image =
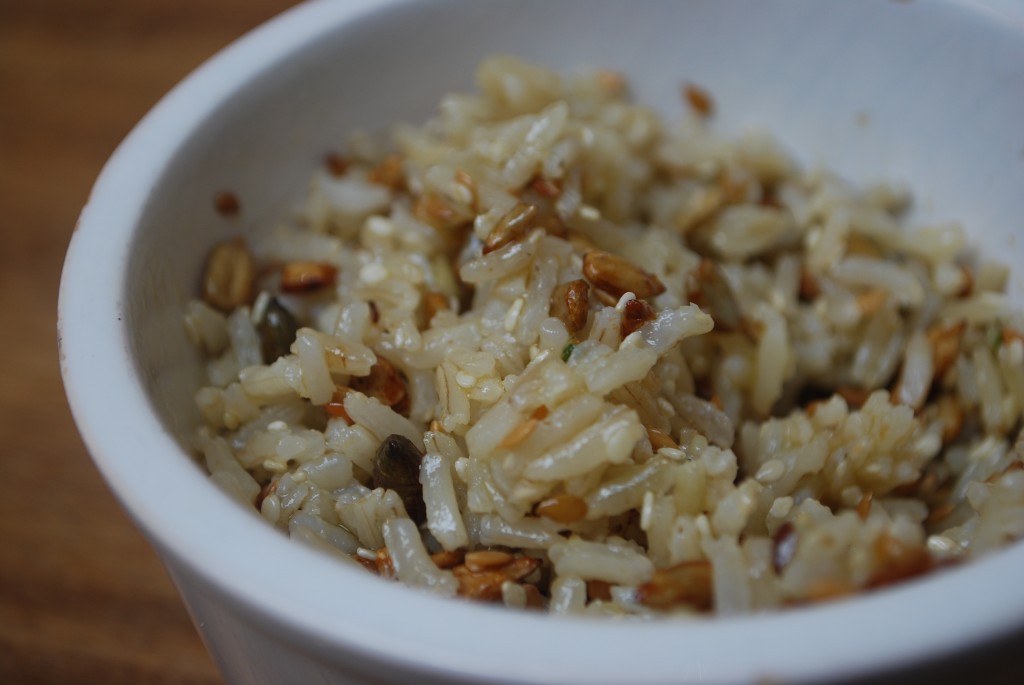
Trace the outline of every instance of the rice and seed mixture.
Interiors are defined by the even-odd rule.
[[[1024,447],[1017,437],[1024,408],[1024,321],[1007,308],[1005,268],[969,258],[959,224],[904,226],[908,194],[888,186],[853,188],[828,172],[800,170],[765,134],[724,140],[710,129],[714,100],[697,86],[685,87],[688,115],[673,125],[626,98],[626,79],[607,70],[565,77],[512,58],[498,56],[479,66],[477,94],[446,96],[435,119],[418,128],[400,127],[386,149],[367,136],[354,138],[345,155],[329,155],[294,223],[251,243],[236,239],[217,246],[209,257],[202,296],[187,307],[186,327],[208,357],[208,383],[196,397],[207,423],[196,440],[213,480],[282,531],[376,574],[445,595],[567,614],[739,613],[820,601],[898,582],[987,552],[1024,534]]]

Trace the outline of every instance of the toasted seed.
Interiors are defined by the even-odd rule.
[[[482,252],[486,254],[523,238],[529,230],[535,227],[534,220],[538,211],[536,206],[519,202],[512,209],[499,219],[488,235],[484,242]]]
[[[394,565],[389,551],[385,546],[376,551],[376,566],[378,574],[382,577],[387,578],[395,578],[396,576]]]
[[[929,329],[927,333],[927,338],[932,348],[932,354],[936,378],[941,378],[953,364],[959,354],[962,337],[967,327],[966,322],[960,321],[955,323],[944,325],[937,325]]]
[[[708,117],[712,115],[714,111],[714,102],[709,92],[703,88],[693,83],[687,83],[684,87],[684,95],[687,102],[692,109],[698,114],[703,117]]]
[[[502,586],[506,581],[518,582],[528,576],[539,567],[540,561],[534,558],[525,556],[518,556],[500,567],[493,567],[475,571],[464,564],[451,569],[459,584],[458,594],[466,598],[484,601],[499,601],[502,596]]]
[[[476,212],[479,203],[477,187],[472,177],[465,170],[459,169],[455,173],[454,178],[455,182],[468,190],[471,196],[470,207]]]
[[[869,389],[858,388],[847,386],[836,388],[836,393],[844,399],[851,408],[860,408],[868,399],[872,391]]]
[[[539,422],[537,419],[530,418],[514,427],[498,445],[498,449],[510,449],[525,440],[536,428]]]
[[[647,427],[646,430],[653,449],[656,451],[663,448],[670,448],[674,449],[678,448],[678,444],[673,440],[671,436],[655,429]]]
[[[445,550],[431,554],[431,559],[438,568],[443,570],[450,569],[462,564],[466,555],[465,551],[461,549],[447,551]]]
[[[555,495],[540,502],[534,508],[535,514],[563,524],[569,524],[577,522],[585,518],[588,508],[586,501],[577,496],[565,493]]]
[[[646,323],[655,319],[656,315],[653,309],[645,300],[639,299],[634,299],[627,302],[624,308],[620,324],[620,335],[623,339],[637,330]]]
[[[269,364],[288,353],[291,345],[295,340],[298,328],[298,324],[294,316],[277,298],[271,297],[268,302],[256,327],[261,342],[261,355],[264,363]]]
[[[242,238],[236,238],[218,244],[211,251],[207,260],[203,282],[203,298],[209,305],[227,313],[248,302],[252,299],[255,274],[253,258]]]
[[[875,539],[872,549],[876,559],[882,567],[868,579],[867,587],[874,588],[894,583],[906,579],[921,575],[934,568],[934,562],[924,547],[913,545],[909,545],[884,532]]]
[[[547,406],[542,404],[540,405],[531,413],[530,418],[535,419],[539,421],[544,419],[551,413]]]
[[[555,288],[551,298],[551,315],[561,320],[570,334],[578,332],[585,327],[589,311],[589,285],[584,279],[576,279]]]
[[[800,299],[804,301],[813,301],[821,295],[821,288],[817,278],[809,271],[805,268],[802,268],[800,273],[799,290]]]
[[[513,560],[513,555],[507,552],[496,550],[481,550],[466,553],[464,559],[465,566],[471,571],[475,572],[504,566]]]
[[[883,288],[871,288],[857,295],[856,302],[859,310],[863,316],[870,316],[878,312],[884,305],[888,298],[888,291]]]
[[[964,424],[965,414],[956,396],[951,394],[945,394],[940,396],[937,402],[938,416],[942,423],[942,441],[945,446],[951,443],[960,435]]]
[[[366,395],[378,399],[381,403],[394,409],[407,397],[407,387],[406,382],[400,371],[384,357],[378,356],[377,361],[371,368],[367,376],[359,377],[353,376],[349,382],[351,389],[361,392]]]
[[[776,573],[781,573],[784,568],[791,562],[796,552],[798,541],[797,531],[791,522],[787,521],[778,529],[772,539],[773,543],[772,558],[773,567]]]
[[[426,519],[426,511],[419,476],[423,455],[417,446],[407,438],[399,434],[392,434],[383,440],[376,453],[373,464],[373,486],[394,490],[401,498],[409,518],[421,525]]]
[[[216,212],[222,216],[229,217],[237,216],[240,212],[241,208],[240,202],[238,198],[234,193],[227,191],[223,191],[216,194],[214,201],[214,205]]]
[[[438,312],[450,309],[448,298],[440,292],[431,291],[424,294],[423,298],[424,308],[424,317],[425,321],[428,326]]]
[[[960,290],[957,294],[960,297],[968,297],[974,292],[975,286],[975,279],[972,271],[967,266],[961,266],[960,269],[963,279],[963,284]]]
[[[651,579],[637,587],[637,600],[646,606],[657,608],[667,608],[680,605],[690,605],[700,611],[711,610],[713,599],[713,583],[710,563],[705,560],[684,562],[668,568],[656,570]]]
[[[373,183],[386,186],[396,191],[401,189],[404,185],[404,171],[402,165],[402,160],[400,156],[395,153],[386,157],[378,166],[371,170],[368,176],[368,180]]]
[[[329,263],[310,261],[297,261],[285,263],[281,270],[280,286],[282,291],[288,293],[303,293],[322,289],[334,285],[337,275],[337,268]]]
[[[645,299],[661,294],[666,289],[663,283],[654,275],[623,258],[600,250],[590,250],[583,256],[583,275],[597,288],[608,293],[617,298],[627,292],[633,292],[638,298]]]
[[[324,161],[326,167],[332,176],[339,177],[345,174],[351,163],[351,161],[339,154],[331,152],[326,155]]]
[[[587,597],[588,601],[610,601],[612,597],[610,592],[611,588],[611,583],[598,579],[591,579],[586,582]]]
[[[457,595],[470,599],[481,601],[499,601],[502,597],[502,585],[508,580],[500,570],[489,570],[477,572],[472,572],[464,565],[452,569],[458,583]]]
[[[524,555],[517,555],[513,560],[499,569],[505,576],[507,580],[516,581],[520,581],[531,575],[540,565],[541,562],[536,558]]]
[[[562,189],[556,182],[538,175],[530,184],[530,188],[541,196],[548,199],[556,199],[561,195]]]
[[[866,491],[863,495],[856,508],[857,515],[862,521],[867,519],[870,513],[872,505],[873,495],[872,491]]]
[[[444,430],[443,423],[435,419],[430,421],[429,430],[436,433],[438,432],[442,433],[447,432]]]

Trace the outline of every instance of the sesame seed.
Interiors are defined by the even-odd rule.
[[[953,540],[945,536],[939,535],[932,535],[927,538],[926,545],[930,552],[939,554],[952,551],[957,545]]]
[[[777,499],[773,502],[769,510],[769,515],[776,518],[782,518],[788,515],[794,504],[793,498],[789,496],[785,496]]]
[[[662,447],[656,451],[659,455],[675,461],[684,462],[688,460],[686,452],[678,448],[666,447]]]
[[[695,520],[695,525],[702,538],[709,539],[713,537],[711,531],[710,523],[707,516],[704,514],[700,514]]]
[[[486,401],[493,401],[499,398],[503,391],[501,384],[496,379],[490,378],[476,384],[476,392],[474,399],[480,399]]]
[[[504,327],[506,331],[510,332],[514,330],[525,303],[522,297],[518,297],[509,308],[506,314],[504,322]]]
[[[758,470],[755,476],[756,480],[762,483],[771,483],[776,481],[784,475],[785,471],[785,464],[780,460],[776,459],[772,459],[765,462]]]
[[[642,347],[643,338],[641,332],[638,330],[628,335],[620,344],[619,349],[622,349],[630,347],[634,347],[638,348]]]
[[[374,284],[382,282],[389,277],[389,272],[383,265],[373,262],[363,266],[360,271],[360,279],[367,284]]]
[[[641,529],[647,531],[649,530],[653,513],[654,497],[654,493],[650,491],[645,491],[643,498],[640,522]]]
[[[369,233],[383,237],[391,236],[394,232],[394,225],[392,221],[384,217],[376,215],[372,215],[366,219],[365,226],[365,230]]]

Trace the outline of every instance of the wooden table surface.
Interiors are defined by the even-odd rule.
[[[57,293],[62,260],[78,214],[103,163],[140,117],[176,82],[230,41],[295,3],[285,0],[0,0],[0,264],[0,358],[8,360],[0,381],[0,458],[6,478],[0,488],[0,684],[47,683],[105,685],[154,683],[208,685],[222,682],[155,554],[118,505],[90,461],[70,417],[59,374],[55,336]]]

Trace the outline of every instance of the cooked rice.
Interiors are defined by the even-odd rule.
[[[896,582],[990,551],[1024,535],[1024,475],[1019,434],[1024,406],[1024,320],[1005,306],[1006,269],[968,259],[960,225],[904,226],[909,194],[891,186],[856,189],[829,172],[802,170],[765,134],[726,140],[712,131],[704,105],[674,125],[624,98],[623,78],[605,71],[565,77],[512,58],[497,56],[479,66],[479,94],[447,96],[435,121],[396,130],[390,155],[357,137],[347,159],[315,173],[303,209],[293,224],[251,239],[261,275],[247,298],[225,312],[197,300],[186,307],[186,328],[208,359],[208,384],[196,396],[206,422],[196,440],[214,482],[283,531],[381,575],[447,595],[566,613],[747,612],[825,600]],[[465,554],[503,549],[492,568],[467,563]],[[295,262],[290,273],[315,279],[282,284],[280,265]]]

